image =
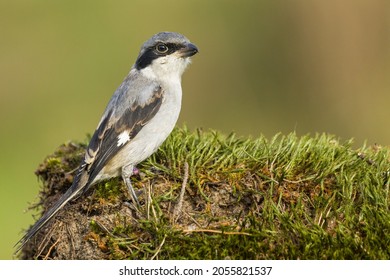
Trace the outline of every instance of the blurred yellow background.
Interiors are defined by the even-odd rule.
[[[233,131],[242,136],[263,134],[270,137],[279,132],[286,133],[295,131],[299,134],[326,132],[337,135],[342,139],[354,138],[357,147],[364,143],[390,145],[389,121],[390,113],[390,1],[383,0],[279,1],[234,1],[222,0],[160,1],[122,0],[114,1],[0,0],[0,117],[0,170],[1,174],[0,203],[1,238],[0,243],[0,259],[12,259],[13,246],[21,236],[22,231],[33,221],[31,212],[24,213],[30,202],[36,201],[39,185],[34,172],[39,163],[59,145],[69,140],[84,140],[87,133],[93,132],[111,95],[130,69],[143,42],[158,31],[174,31],[182,33],[200,48],[200,53],[193,58],[193,63],[183,78],[183,106],[179,124],[186,123],[191,129],[199,127],[216,129],[226,133]]]

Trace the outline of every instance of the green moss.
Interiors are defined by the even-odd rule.
[[[105,199],[110,201],[119,199],[125,190],[122,184],[121,178],[117,177],[119,178],[114,178],[106,181],[95,186],[95,197],[98,199]]]
[[[144,189],[140,198],[143,205],[132,217],[113,211],[116,217],[108,230],[91,223],[90,231],[99,236],[98,250],[104,250],[108,259],[320,259],[390,259],[390,210],[389,203],[390,173],[389,148],[377,146],[354,149],[351,141],[341,142],[333,136],[322,134],[299,137],[293,133],[285,136],[277,135],[269,140],[262,136],[254,139],[238,137],[233,134],[226,136],[216,132],[189,131],[185,128],[175,130],[158,151],[139,166],[142,175],[132,178],[135,187]],[[119,177],[99,184],[94,189],[94,199],[121,205],[126,198],[126,189]],[[186,161],[189,167],[182,214],[176,221],[174,214],[185,173],[184,168]],[[57,168],[60,161],[57,156],[47,160],[47,168]]]
[[[61,165],[61,158],[50,157],[46,159],[46,163],[49,168],[55,168]]]

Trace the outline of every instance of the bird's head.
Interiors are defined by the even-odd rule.
[[[153,36],[147,41],[143,45],[135,64],[135,68],[140,71],[143,71],[145,74],[157,77],[171,76],[175,76],[180,78],[186,68],[190,62],[190,57],[194,55],[198,52],[198,48],[193,44],[184,36],[178,33],[168,32],[162,32]]]

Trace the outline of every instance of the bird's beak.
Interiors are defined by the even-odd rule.
[[[192,43],[188,43],[185,47],[181,48],[179,51],[180,56],[184,58],[193,56],[194,55],[198,52],[198,48],[193,44]]]

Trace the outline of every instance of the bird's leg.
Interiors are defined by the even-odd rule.
[[[132,184],[130,178],[134,173],[134,169],[133,165],[122,166],[122,177],[127,187],[132,200],[136,205],[136,207],[139,207],[140,205],[136,194],[132,186]]]

